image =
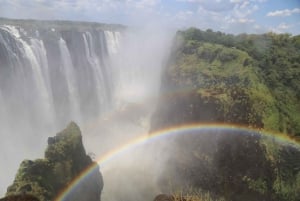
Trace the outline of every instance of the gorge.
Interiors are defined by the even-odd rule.
[[[48,136],[64,128],[70,121],[74,121],[80,125],[92,125],[100,119],[105,122],[110,115],[122,111],[126,116],[127,105],[144,105],[145,99],[149,99],[148,109],[153,107],[154,97],[159,87],[159,72],[169,46],[170,36],[150,27],[145,30],[130,30],[124,26],[82,22],[57,21],[17,20],[4,19],[0,18],[0,101],[1,105],[0,120],[0,130],[2,138],[0,160],[2,164],[5,160],[6,165],[0,167],[0,172],[6,172],[6,176],[1,177],[1,192],[4,193],[6,188],[13,178],[19,164],[24,159],[34,159],[42,156]],[[98,141],[93,138],[92,130],[88,131],[91,137],[87,143],[94,146],[87,151],[97,153],[100,146],[92,144]],[[122,135],[116,136],[107,135],[107,140],[115,140]],[[119,124],[112,121],[112,125],[118,129]],[[105,141],[106,137],[102,136],[102,140]],[[143,40],[147,35],[147,41]],[[137,58],[132,55],[139,55]],[[139,45],[143,43],[143,48]],[[98,131],[93,131],[98,135]]]
[[[19,20],[0,19],[0,105],[0,130],[2,138],[0,161],[6,165],[0,167],[1,177],[1,190],[4,196],[6,187],[11,184],[19,163],[25,159],[43,158],[42,154],[46,145],[47,137],[62,129],[71,121],[75,121],[83,131],[82,141],[87,151],[88,164],[94,159],[99,163],[104,182],[104,188],[101,194],[102,200],[150,200],[160,193],[202,194],[212,200],[291,200],[296,201],[300,194],[300,159],[299,139],[300,131],[299,116],[300,37],[286,34],[265,33],[260,35],[250,34],[233,35],[209,30],[203,31],[195,28],[174,32],[152,26],[143,29],[114,25],[84,22]],[[26,161],[19,167],[31,169],[30,162]],[[49,147],[55,142],[55,137],[48,140]],[[79,132],[79,128],[71,122],[71,127]],[[10,188],[11,192],[19,188],[17,184]]]

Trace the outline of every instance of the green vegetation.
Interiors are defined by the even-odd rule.
[[[293,36],[286,34],[278,34],[270,33],[259,35],[232,35],[210,30],[202,31],[198,29],[192,28],[185,31],[179,31],[176,36],[174,48],[162,77],[161,96],[157,109],[152,118],[152,131],[192,123],[215,123],[236,124],[276,133],[283,133],[294,139],[300,139],[300,89],[300,36]],[[187,183],[197,189],[201,189],[222,196],[227,200],[272,200],[295,201],[299,200],[300,194],[299,182],[300,168],[300,149],[298,144],[286,144],[273,139],[250,133],[243,135],[241,130],[237,134],[225,132],[221,135],[213,134],[202,139],[198,137],[185,144],[183,140],[179,140],[171,160],[173,165],[167,173],[175,181],[177,186]]]
[[[274,171],[274,181],[272,185],[273,190],[280,200],[297,200],[300,196],[300,153],[299,148],[295,147],[289,147],[288,145],[280,143],[274,139],[264,137],[261,141],[262,146],[264,147],[266,151],[265,153],[269,162],[271,163],[272,168]]]
[[[34,195],[42,201],[51,200],[73,179],[82,171],[87,167],[94,164],[90,157],[86,155],[82,142],[80,128],[73,122],[68,125],[68,127],[54,137],[48,138],[48,146],[45,155],[45,159],[38,159],[33,161],[29,160],[24,160],[21,164],[12,185],[7,188],[7,196],[14,195],[25,194],[23,193]],[[76,195],[73,200],[100,200],[100,195],[103,185],[101,176],[97,168],[91,175],[90,180],[87,180],[83,188],[80,192],[80,195]]]
[[[0,201],[39,201],[39,199],[38,199],[34,196],[30,195],[22,194],[20,195],[15,195],[7,196],[3,198],[0,199]]]
[[[209,192],[205,192],[200,190],[190,190],[190,192],[184,193],[180,192],[178,193],[174,193],[173,196],[173,201],[225,201],[225,199],[223,198],[216,198],[216,196],[212,196]]]
[[[293,36],[286,34],[278,34],[270,33],[259,35],[252,35],[242,34],[236,36],[219,32],[214,32],[211,30],[203,31],[193,28],[183,31],[179,31],[176,39],[179,46],[173,55],[173,59],[167,69],[166,75],[176,89],[181,89],[198,92],[202,98],[217,100],[220,104],[220,111],[225,117],[224,121],[239,123],[245,124],[252,127],[257,127],[278,132],[286,133],[293,137],[300,137],[300,36]],[[241,103],[249,109],[244,111],[246,120],[242,121],[230,119],[235,107],[240,107]]]
[[[249,187],[249,189],[253,190],[261,194],[265,194],[267,191],[267,186],[266,181],[265,181],[261,178],[260,178],[256,180],[254,180],[246,176],[244,176],[243,179],[247,184]]]

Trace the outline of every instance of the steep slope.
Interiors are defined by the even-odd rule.
[[[299,82],[300,67],[299,62],[299,38],[283,34],[245,35],[233,36],[210,30],[204,31],[192,28],[185,31],[179,31],[174,41],[174,48],[162,77],[161,96],[155,113],[152,118],[151,130],[155,131],[167,128],[173,128],[190,124],[215,124],[238,125],[243,127],[270,130],[274,132],[284,132],[296,139],[299,135],[299,117],[300,112],[299,97],[299,90],[295,84]],[[217,125],[215,131],[199,132],[197,136],[177,138],[172,146],[173,152],[165,172],[173,181],[175,186],[183,187],[200,188],[229,200],[297,200],[300,193],[299,184],[300,168],[300,150],[298,145],[282,144],[271,138],[263,137],[255,131],[235,130],[221,130]],[[162,181],[161,186],[168,185],[168,179]]]
[[[42,201],[51,200],[67,185],[82,171],[86,168],[95,164],[86,153],[83,146],[81,133],[79,128],[76,124],[72,122],[62,131],[55,136],[48,139],[48,146],[45,152],[45,158],[32,161],[30,160],[24,160],[21,164],[13,184],[7,188],[7,195],[31,194],[37,197]],[[102,177],[98,169],[96,168],[85,181],[74,193],[67,198],[67,200],[84,200],[99,201],[101,192],[103,185]]]
[[[183,32],[178,32],[176,40],[177,46],[172,55],[168,66],[165,73],[162,78],[162,94],[167,97],[161,99],[166,101],[169,105],[174,103],[172,101],[168,102],[168,97],[171,99],[176,96],[176,104],[180,104],[181,101],[185,102],[187,97],[191,97],[198,104],[191,104],[189,110],[187,107],[184,113],[193,120],[184,120],[183,123],[200,121],[203,122],[226,122],[242,124],[247,126],[263,128],[269,130],[286,133],[295,138],[300,135],[299,125],[300,115],[300,92],[299,88],[300,64],[300,56],[299,36],[292,36],[285,34],[243,35],[234,36],[212,31],[212,30],[203,31],[192,28]],[[159,119],[154,118],[153,129],[167,126]],[[188,93],[192,96],[185,96],[184,93]],[[158,109],[159,110],[167,105],[162,103],[163,107]],[[199,108],[202,104],[201,111],[201,115]],[[181,94],[186,98],[181,98]],[[205,108],[209,111],[205,113]]]
[[[171,107],[176,104],[182,115],[175,120],[177,124],[182,123],[209,122],[222,122],[235,123],[249,125],[256,127],[263,127],[264,123],[271,117],[267,112],[271,108],[274,100],[266,86],[262,84],[252,64],[253,62],[247,53],[231,48],[227,48],[221,45],[195,41],[187,41],[175,54],[174,63],[169,65],[163,78],[163,93],[169,93],[162,100],[168,103],[163,105],[163,109],[167,110],[166,106]],[[154,126],[163,127],[165,126],[163,121],[154,117]],[[178,111],[172,109],[172,111],[177,113]],[[167,112],[163,114],[171,115]],[[161,119],[168,119],[163,117]]]

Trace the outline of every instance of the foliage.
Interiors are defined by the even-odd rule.
[[[262,128],[273,131],[286,133],[295,137],[300,135],[300,48],[300,36],[292,36],[288,34],[280,34],[268,33],[259,35],[249,34],[241,34],[236,36],[231,34],[226,34],[209,30],[203,31],[195,28],[191,28],[185,31],[178,31],[176,39],[181,41],[181,46],[177,49],[173,63],[167,69],[167,75],[172,82],[174,88],[181,88],[185,90],[196,90],[202,94],[207,95],[218,94],[218,98],[225,107],[227,112],[234,99],[230,94],[233,88],[240,88],[248,98],[252,107],[251,111],[248,116],[255,122],[255,118],[261,119]]]
[[[196,190],[192,188],[187,192],[177,192],[173,193],[174,201],[225,201],[225,199],[223,198],[218,198],[215,196],[214,196],[208,192],[206,192],[200,189]]]
[[[266,151],[266,155],[268,159],[272,164],[273,170],[274,168],[274,173],[275,179],[272,185],[272,187],[278,199],[283,200],[295,201],[299,198],[300,194],[300,151],[298,147],[288,146],[277,141],[273,138],[274,139],[265,138],[260,141],[262,145]]]
[[[3,198],[0,199],[0,201],[39,201],[39,199],[32,195],[24,194],[20,195],[15,195],[7,196]]]
[[[266,181],[265,181],[261,178],[260,178],[256,180],[250,178],[246,176],[244,177],[243,178],[243,179],[247,184],[249,187],[249,189],[259,192],[261,194],[263,194],[267,192],[267,186]]]
[[[227,88],[236,83],[245,89],[246,93],[250,95],[250,98],[261,113],[264,128],[271,130],[290,134],[292,136],[300,136],[300,68],[300,36],[292,36],[288,34],[282,34],[268,33],[259,35],[251,34],[241,34],[236,36],[210,30],[203,31],[195,28],[191,28],[185,31],[179,31],[178,34],[183,42],[181,49],[179,49],[176,64],[172,66],[174,71],[177,67],[181,73],[175,79],[179,80],[183,79],[187,81],[190,86],[203,87],[214,85]],[[202,82],[192,78],[198,77]]]
[[[286,34],[279,34],[269,33],[258,35],[241,34],[236,36],[210,30],[203,31],[193,28],[183,31],[178,31],[176,38],[176,44],[162,78],[162,93],[172,93],[171,95],[162,97],[157,110],[152,119],[152,131],[192,123],[232,123],[277,133],[284,133],[296,139],[300,137],[300,95],[300,73],[300,36],[293,36]],[[182,159],[176,154],[174,161],[178,160],[178,167],[174,168],[174,174],[170,173],[173,177],[179,177],[180,182],[187,181],[193,185],[223,196],[228,200],[291,200],[296,201],[299,197],[300,148],[268,139],[245,136],[227,137],[215,139],[220,143],[214,148],[214,142],[209,143],[211,149],[216,151],[212,158],[214,166],[210,166],[209,170],[204,168],[205,161],[198,157],[194,157],[189,154]],[[203,147],[204,145],[195,141],[195,146]],[[176,147],[182,155],[181,144]],[[205,155],[205,149],[198,152]],[[188,144],[189,149],[192,149],[192,145]],[[184,160],[188,161],[182,165]]]
[[[51,200],[76,176],[87,167],[93,164],[91,159],[85,152],[82,142],[80,129],[75,123],[71,122],[68,127],[54,137],[50,137],[48,140],[48,146],[45,153],[45,159],[38,159],[33,161],[29,160],[24,160],[21,164],[12,185],[7,188],[7,195],[16,195],[26,193],[34,195],[42,201]],[[91,185],[98,190],[92,192],[99,192],[98,196],[95,197],[94,200],[100,200],[99,196],[103,185],[101,176],[99,172],[91,174],[94,178],[91,181]],[[90,184],[86,183],[86,188],[89,187]],[[87,194],[90,190],[85,189]],[[82,192],[80,196],[85,196]]]

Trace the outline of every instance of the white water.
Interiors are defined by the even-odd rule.
[[[75,55],[74,50],[69,48],[64,38],[55,30],[51,30],[54,35],[50,46],[56,47],[55,52],[46,48],[42,33],[38,30],[31,32],[15,26],[6,25],[0,27],[0,46],[3,50],[0,54],[8,54],[8,56],[3,55],[1,58],[7,59],[8,63],[4,62],[4,66],[0,66],[0,77],[2,85],[0,87],[0,119],[1,149],[0,159],[1,165],[0,170],[1,174],[0,195],[4,195],[7,186],[13,182],[14,176],[21,161],[25,159],[30,159],[41,158],[46,147],[47,137],[52,136],[66,125],[70,121],[75,121],[80,124],[84,123],[83,109],[85,100],[93,99],[93,97],[82,97],[86,88],[87,94],[96,94],[97,99],[92,102],[96,103],[94,110],[99,110],[96,114],[108,109],[107,104],[109,98],[106,92],[107,80],[104,79],[103,68],[107,68],[108,61],[100,61],[99,52],[96,53],[94,36],[87,31],[83,35],[85,47],[79,52],[85,52],[81,59],[87,59],[89,66],[74,65],[74,59],[71,54]],[[116,54],[118,50],[115,44],[118,44],[117,38],[111,38],[101,41],[108,44],[97,44],[101,46],[106,46]],[[93,77],[79,78],[81,70],[90,73]],[[53,60],[49,60],[49,55],[58,53],[60,57]],[[95,83],[95,88],[88,87],[87,82]],[[110,35],[114,35],[113,32],[106,32]],[[66,36],[69,40],[74,38]],[[57,74],[60,78],[55,78]],[[109,51],[106,55],[109,57]],[[81,95],[79,90],[81,86]]]
[[[74,69],[69,51],[64,40],[61,37],[59,41],[60,54],[62,59],[62,63],[61,70],[63,71],[65,79],[66,79],[68,91],[68,97],[70,105],[70,109],[71,113],[69,119],[73,118],[74,121],[79,121],[80,123],[80,114],[79,97],[78,92],[76,86],[76,80]]]
[[[160,35],[156,28],[154,33],[149,30],[134,32],[87,30],[80,32],[62,33],[57,29],[49,29],[45,37],[45,30],[26,30],[19,27],[0,25],[0,45],[5,51],[0,50],[0,54],[9,54],[1,58],[7,58],[6,66],[0,66],[0,106],[0,134],[2,135],[0,160],[1,164],[0,170],[1,174],[0,195],[4,195],[7,186],[11,184],[20,162],[25,159],[42,158],[48,138],[64,128],[69,121],[76,121],[82,128],[84,141],[87,152],[92,152],[98,155],[130,138],[147,132],[148,125],[140,117],[147,116],[155,104],[155,98],[160,82],[160,70],[166,57],[166,53],[169,48],[170,36]],[[92,125],[92,129],[88,126]]]
[[[83,36],[85,47],[86,56],[90,65],[92,68],[94,72],[93,73],[94,78],[96,82],[96,86],[95,86],[97,90],[96,90],[98,101],[99,105],[100,103],[100,108],[104,108],[105,106],[105,100],[108,100],[108,98],[105,93],[102,93],[105,89],[103,85],[104,81],[103,75],[101,71],[100,61],[95,52],[94,42],[92,36],[90,32],[87,32],[83,34]]]
[[[118,53],[118,51],[120,47],[120,40],[121,36],[120,32],[114,32],[108,31],[104,31],[105,35],[107,39],[107,42],[109,54],[114,54]]]
[[[30,56],[34,56],[30,59],[32,62],[32,64],[34,75],[35,73],[34,77],[36,77],[36,83],[38,87],[38,93],[41,94],[41,111],[45,114],[44,117],[48,125],[53,125],[55,121],[55,115],[51,84],[49,77],[48,64],[46,52],[46,50],[42,41],[36,39],[32,39],[30,40],[31,44],[28,54],[26,55]],[[24,47],[26,46],[26,43],[23,43]],[[33,51],[29,51],[30,50],[30,49]]]

